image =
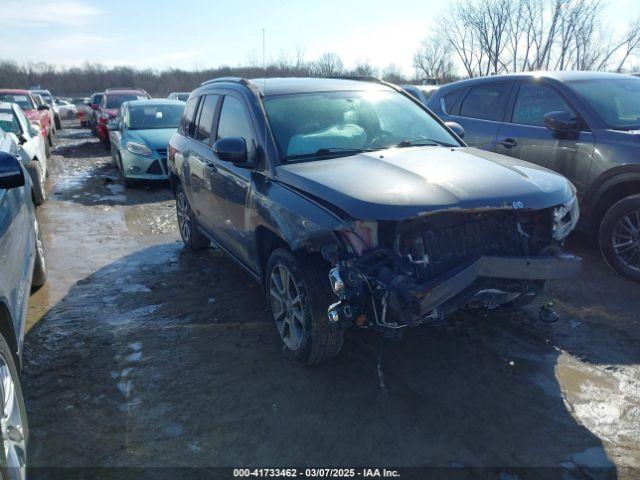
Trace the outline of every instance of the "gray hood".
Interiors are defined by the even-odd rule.
[[[561,204],[569,200],[574,193],[574,188],[564,177],[541,167],[505,156],[472,148],[413,147],[390,149],[346,157],[281,165],[276,170],[279,181],[331,204],[350,215],[353,219],[397,220],[448,209],[479,209],[510,208],[543,209]]]

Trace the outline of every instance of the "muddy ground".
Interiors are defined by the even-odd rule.
[[[365,334],[349,335],[338,359],[308,370],[293,365],[283,356],[259,286],[223,254],[213,249],[197,254],[184,251],[179,241],[171,192],[165,185],[125,189],[106,152],[87,131],[66,126],[50,161],[49,201],[37,210],[48,254],[49,284],[32,296],[24,357],[23,381],[31,430],[30,463],[40,467],[373,466],[497,467],[503,478],[527,478],[527,467],[563,467],[537,471],[551,478],[636,478],[640,464],[640,287],[612,274],[584,239],[573,239],[570,247],[586,259],[583,275],[577,283],[552,283],[548,296],[555,298],[562,320],[549,326],[536,320],[535,309],[513,314],[465,314],[446,323],[414,330],[400,343],[386,345],[384,356],[388,392],[380,390],[376,370],[376,338]]]

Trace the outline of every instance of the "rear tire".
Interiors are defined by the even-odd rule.
[[[284,248],[278,248],[271,255],[268,262],[265,279],[265,294],[283,345],[283,351],[292,361],[303,366],[309,366],[321,363],[338,355],[342,347],[344,330],[333,327],[329,322],[327,311],[331,301],[331,293],[326,265],[318,258],[308,255],[297,255]]]
[[[178,224],[182,240],[186,248],[190,250],[201,250],[210,246],[210,240],[199,229],[193,211],[190,206],[188,199],[184,190],[179,183],[176,188],[176,207],[178,220]]]
[[[27,166],[27,171],[28,171],[33,185],[33,189],[35,200],[35,205],[41,205],[46,199],[45,189],[44,184],[44,177],[42,173],[42,166],[38,160],[32,160]]]
[[[602,254],[609,266],[617,273],[628,279],[640,282],[640,195],[634,195],[625,198],[616,203],[606,212],[599,229],[599,243]]]
[[[18,372],[13,355],[6,339],[0,334],[0,381],[8,387],[0,398],[2,411],[10,412],[7,419],[2,423],[2,441],[3,445],[0,449],[0,478],[6,479],[21,478],[26,478],[27,454],[29,431],[26,410]]]

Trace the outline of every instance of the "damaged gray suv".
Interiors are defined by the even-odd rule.
[[[182,240],[192,250],[218,245],[261,282],[285,351],[297,363],[310,366],[339,354],[345,329],[373,329],[397,338],[409,328],[443,318],[459,309],[525,305],[541,292],[547,280],[573,278],[579,273],[581,259],[561,252],[561,244],[579,220],[574,186],[562,176],[526,162],[465,146],[455,133],[456,125],[445,125],[410,96],[385,82],[348,79],[273,79],[250,81],[234,78],[223,78],[205,82],[190,95],[180,127],[169,142],[168,162]]]

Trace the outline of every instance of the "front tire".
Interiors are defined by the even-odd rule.
[[[275,324],[283,345],[283,351],[294,362],[303,366],[309,366],[321,363],[335,357],[340,352],[343,341],[343,330],[333,327],[329,322],[327,310],[331,302],[331,294],[326,265],[318,258],[308,256],[296,255],[284,248],[278,248],[271,255],[267,265],[265,281],[265,292]]]
[[[45,189],[44,184],[44,176],[42,172],[42,166],[38,160],[32,160],[27,166],[27,170],[29,173],[32,181],[35,200],[35,205],[41,205],[46,199]]]
[[[176,207],[179,229],[182,240],[186,248],[190,250],[201,250],[207,248],[210,244],[210,240],[198,228],[196,220],[193,211],[190,206],[188,199],[184,190],[179,183],[176,188]]]
[[[602,254],[606,261],[613,270],[626,278],[640,282],[640,195],[633,195],[625,198],[616,203],[608,210],[603,219],[599,231],[599,243]]]
[[[0,334],[0,382],[2,386],[1,391],[1,418],[0,425],[2,436],[3,448],[0,448],[0,477],[4,479],[17,479],[24,480],[26,476],[26,468],[28,437],[29,432],[25,405],[18,373],[13,356],[5,338]]]

